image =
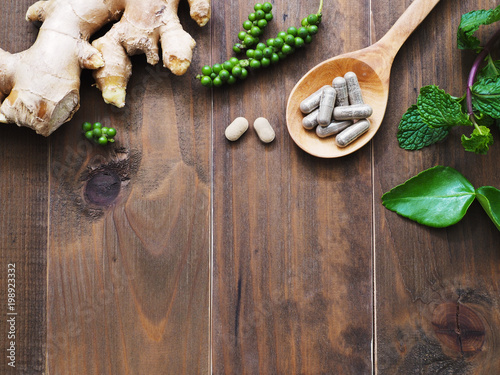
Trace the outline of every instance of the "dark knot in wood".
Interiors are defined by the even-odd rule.
[[[85,199],[91,204],[98,206],[107,206],[111,205],[120,193],[121,184],[121,180],[119,176],[116,172],[107,170],[108,171],[101,171],[92,176],[88,181],[85,188]]]
[[[460,303],[448,302],[437,306],[433,313],[432,323],[436,336],[445,346],[466,356],[470,356],[480,351],[484,343],[485,337],[485,330],[484,325],[479,316],[470,308]]]

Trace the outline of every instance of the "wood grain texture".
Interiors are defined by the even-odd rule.
[[[143,57],[133,58],[134,75],[129,85],[126,108],[118,110],[104,104],[97,90],[91,87],[91,76],[86,76],[82,84],[82,109],[73,120],[55,133],[51,149],[50,200],[50,243],[48,269],[49,300],[47,326],[48,370],[50,374],[201,374],[209,372],[209,348],[210,148],[210,97],[199,93],[193,76],[175,77],[164,68],[147,66]],[[90,144],[82,135],[80,129],[82,121],[98,121],[118,129],[117,141],[112,147],[104,148]],[[209,54],[211,35],[188,20],[190,10],[184,5],[180,10],[185,27],[200,43],[193,65],[198,66],[199,56]]]
[[[321,32],[312,44],[276,66],[255,73],[240,85],[218,90],[203,89],[194,77],[203,65],[221,62],[233,55],[230,47],[254,3],[235,1],[213,1],[212,21],[202,30],[191,20],[186,2],[180,4],[181,22],[197,41],[192,67],[186,76],[175,77],[162,68],[148,66],[142,56],[133,57],[134,70],[125,109],[118,110],[104,104],[89,72],[82,75],[82,106],[75,118],[47,139],[13,125],[0,125],[0,349],[6,353],[7,264],[16,262],[18,312],[16,370],[11,372],[4,354],[0,362],[0,374],[219,374],[495,374],[500,366],[500,277],[499,233],[476,201],[461,222],[445,230],[423,227],[383,208],[379,200],[383,193],[426,168],[439,164],[457,168],[477,187],[483,185],[500,186],[497,162],[500,140],[496,131],[495,144],[486,157],[463,152],[459,136],[468,129],[454,129],[446,141],[415,153],[399,149],[395,134],[402,115],[416,100],[421,85],[434,84],[457,96],[462,94],[474,54],[456,49],[456,31],[462,12],[497,6],[494,0],[442,0],[398,52],[393,64],[386,117],[372,142],[356,152],[340,159],[319,159],[304,152],[289,138],[284,113],[289,93],[300,78],[315,65],[335,55],[364,48],[380,39],[413,1],[409,0],[351,0],[325,1]],[[37,30],[23,19],[31,0],[5,0],[0,13],[0,47],[15,53],[30,46]],[[316,2],[274,0],[274,20],[267,26],[266,35],[272,36],[318,9]],[[231,143],[224,138],[225,127],[239,115],[251,122],[262,115],[271,121],[277,138],[268,146],[260,142],[252,126],[240,140]],[[108,149],[92,145],[79,133],[82,121],[101,121],[118,129],[117,143]],[[486,27],[479,32],[486,38],[494,29]]]
[[[241,86],[214,92],[214,253],[213,338],[213,374],[324,374],[328,373],[371,374],[370,343],[372,334],[371,271],[371,222],[371,198],[370,147],[366,148],[340,162],[315,158],[300,150],[287,134],[285,119],[287,95],[301,76],[314,65],[345,50],[358,49],[369,44],[369,1],[355,1],[348,4],[344,2],[325,2],[324,13],[326,17],[318,38],[303,51],[284,61],[280,66],[257,72]],[[214,27],[216,36],[223,35],[222,44],[224,48],[214,50],[217,62],[230,57],[234,34],[251,10],[251,4],[232,2],[214,4]],[[251,124],[259,116],[268,117],[276,132],[276,140],[268,145],[262,144],[251,127],[241,139],[231,144],[223,137],[225,127],[237,116],[245,116]],[[297,25],[303,17],[318,10],[316,2],[276,1],[274,5],[275,18],[265,31],[271,36],[292,25]]]
[[[463,151],[459,135],[471,129],[454,129],[446,141],[416,152],[410,152],[399,149],[395,135],[399,121],[406,108],[415,103],[420,87],[427,84],[436,84],[453,95],[460,96],[465,92],[466,77],[474,54],[456,49],[456,31],[462,13],[476,9],[490,9],[498,4],[494,1],[442,1],[403,47],[395,61],[387,116],[373,143],[374,151],[375,243],[376,327],[376,371],[381,374],[417,373],[422,374],[483,374],[496,373],[500,367],[499,326],[499,306],[500,234],[476,201],[461,222],[447,229],[431,229],[402,218],[384,208],[377,202],[384,192],[419,172],[438,164],[452,167],[460,171],[477,187],[484,185],[500,186],[497,163],[498,147],[493,147],[488,156],[479,156]],[[396,19],[410,1],[398,2],[373,2],[376,36],[382,35],[387,27],[385,19]],[[492,29],[482,31],[485,38]]]
[[[31,374],[42,373],[45,367],[46,301],[46,274],[48,195],[48,170],[47,166],[49,141],[41,138],[27,129],[20,129],[15,125],[1,124],[0,129],[0,312],[0,374]],[[2,2],[0,16],[0,44],[2,48],[11,52],[17,52],[23,50],[33,42],[36,35],[36,29],[24,20],[24,13],[30,1],[7,1]],[[15,264],[15,310],[8,309],[8,272],[9,264]],[[11,342],[15,342],[15,369],[7,364],[12,360],[6,357],[10,354]],[[15,324],[11,326],[9,321],[15,318]],[[18,315],[6,315],[14,312]],[[15,337],[8,338],[14,332]]]

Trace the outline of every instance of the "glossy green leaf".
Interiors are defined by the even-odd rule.
[[[424,225],[435,227],[446,227],[454,224],[462,219],[470,205],[475,200],[475,190],[471,183],[461,174],[451,167],[437,166],[426,170],[411,178],[403,184],[397,186],[382,196],[382,202],[385,207],[401,215]]]
[[[476,192],[478,200],[483,208],[496,226],[499,231],[500,229],[500,190],[494,187],[490,186],[485,186],[477,189]]]

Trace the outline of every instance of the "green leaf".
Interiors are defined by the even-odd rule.
[[[478,109],[482,112],[494,118],[500,118],[500,80],[496,79],[488,78],[484,78],[476,81],[471,89],[473,97],[472,98],[474,107]]]
[[[475,80],[479,80],[487,78],[495,79],[499,77],[500,75],[500,60],[496,60],[494,61],[491,57],[491,55],[488,55],[487,59],[487,63],[478,73]]]
[[[461,103],[453,98],[446,92],[433,85],[429,85],[421,88],[419,96],[417,100],[417,104],[419,112],[422,118],[429,126],[437,128],[438,127],[464,125],[472,126],[473,125],[468,116],[463,113]]]
[[[455,224],[463,218],[468,208],[475,198],[475,191],[473,186],[462,174],[450,167],[437,166],[426,170],[411,178],[401,185],[397,186],[382,196],[382,203],[386,208],[421,224],[434,227],[446,227]]]
[[[472,132],[470,139],[463,134],[461,138],[461,142],[465,150],[471,152],[484,155],[489,151],[489,146],[493,144],[493,137],[490,131],[490,129],[484,126],[480,126]]]
[[[403,116],[398,127],[397,137],[400,147],[407,150],[418,150],[443,140],[449,133],[449,129],[444,127],[438,128],[432,128],[422,120],[417,105],[412,105]]]
[[[459,49],[467,49],[478,50],[480,47],[480,40],[474,36],[474,32],[478,30],[481,25],[487,25],[500,20],[500,5],[495,8],[488,10],[475,10],[462,15],[460,24],[459,25],[457,33],[457,44]]]
[[[476,193],[478,200],[483,208],[496,226],[499,231],[500,229],[500,191],[494,187],[490,186],[484,186],[477,189]]]

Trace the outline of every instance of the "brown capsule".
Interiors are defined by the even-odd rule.
[[[306,129],[310,130],[315,128],[318,124],[317,115],[318,117],[319,109],[316,109],[303,118],[302,123],[303,127]]]
[[[341,132],[336,136],[336,142],[337,146],[341,147],[345,147],[351,143],[358,138],[368,130],[370,126],[370,122],[366,118],[355,123],[347,128]]]
[[[357,76],[354,72],[347,72],[344,76],[344,77],[346,81],[348,91],[349,101],[351,105],[362,104],[364,103],[362,96],[361,88],[360,87]]]
[[[320,126],[316,127],[316,133],[320,138],[324,138],[337,134],[353,124],[353,122],[349,120],[345,120],[347,121],[341,121],[339,122],[335,121],[329,124],[328,126],[324,127]]]
[[[335,105],[338,106],[345,106],[349,105],[349,102],[347,84],[345,78],[341,77],[337,77],[333,80],[332,85],[335,89],[337,93],[337,95]]]
[[[372,116],[373,110],[371,106],[367,104],[359,104],[357,105],[352,105],[339,107],[335,107],[333,113],[333,118],[338,121],[345,120],[349,120],[362,119]]]
[[[325,87],[322,93],[319,107],[318,120],[318,124],[322,126],[328,126],[331,121],[335,103],[336,96],[336,92],[334,88],[330,86]]]
[[[320,101],[322,92],[325,87],[331,87],[327,85],[325,85],[305,99],[300,103],[300,109],[302,113],[307,114],[311,112],[319,106]]]

